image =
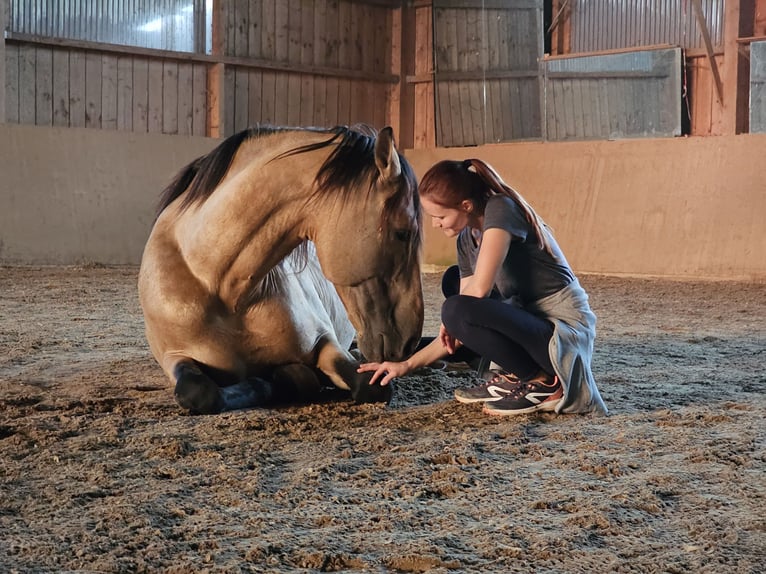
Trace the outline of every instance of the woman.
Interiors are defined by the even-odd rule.
[[[434,224],[450,237],[456,237],[460,282],[459,293],[447,297],[442,307],[439,336],[403,362],[364,363],[358,372],[374,371],[370,383],[380,380],[383,386],[391,380],[451,355],[462,346],[499,366],[490,379],[476,387],[455,390],[456,400],[465,403],[481,402],[487,414],[508,415],[544,411],[562,413],[607,412],[592,375],[591,364],[596,319],[588,304],[588,298],[547,226],[520,194],[505,183],[489,164],[477,159],[461,161],[442,161],[433,166],[424,176],[419,186],[422,207]]]

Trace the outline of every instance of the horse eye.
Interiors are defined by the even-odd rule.
[[[396,230],[394,233],[395,239],[402,242],[409,242],[412,237],[412,232],[409,230]]]

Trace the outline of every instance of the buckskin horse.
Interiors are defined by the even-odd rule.
[[[158,214],[144,249],[138,281],[139,297],[144,316],[146,336],[153,355],[172,382],[178,405],[196,414],[269,405],[276,401],[308,401],[324,386],[347,389],[356,402],[388,402],[391,397],[391,386],[369,385],[370,373],[356,373],[359,360],[400,360],[414,351],[424,322],[420,271],[421,215],[414,172],[395,147],[391,127],[379,131],[341,126],[330,129],[260,126],[244,130],[223,140],[214,150],[185,166],[160,196]]]

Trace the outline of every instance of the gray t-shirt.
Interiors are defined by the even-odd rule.
[[[574,280],[575,276],[554,238],[547,228],[543,228],[548,240],[553,256],[539,248],[533,228],[527,221],[521,208],[509,197],[502,195],[493,195],[488,200],[484,215],[484,229],[497,228],[503,229],[511,234],[512,240],[508,253],[496,280],[495,287],[503,299],[515,298],[522,306],[558,292]],[[461,277],[471,276],[474,272],[479,250],[471,235],[471,228],[466,228],[459,234],[457,241],[458,263]]]

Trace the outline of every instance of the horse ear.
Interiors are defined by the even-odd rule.
[[[382,179],[391,180],[397,178],[401,173],[401,167],[398,154],[395,147],[393,130],[389,125],[380,131],[375,144],[375,159],[377,167]]]

